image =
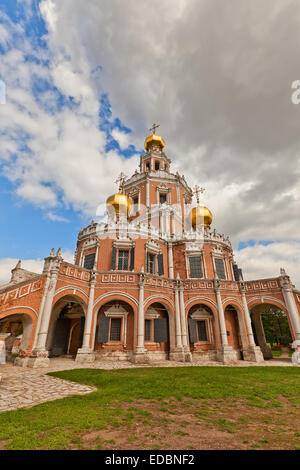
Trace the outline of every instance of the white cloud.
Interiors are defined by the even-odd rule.
[[[131,143],[130,134],[126,133],[123,132],[117,129],[113,129],[113,130],[111,133],[113,139],[117,141],[122,151],[128,148]]]
[[[235,252],[235,258],[239,265],[243,271],[244,280],[260,279],[276,277],[280,276],[280,268],[284,268],[289,276],[291,277],[291,281],[296,285],[296,288],[300,289],[300,273],[299,269],[300,263],[300,242],[275,242],[268,245],[256,244]]]
[[[46,217],[52,221],[57,222],[68,222],[70,221],[66,218],[53,213],[54,212],[47,212]]]
[[[14,258],[0,258],[0,286],[9,282],[11,277],[11,270],[15,268],[19,260]],[[44,264],[44,260],[40,259],[30,259],[26,260],[21,260],[21,268],[30,271],[34,273],[41,274],[43,269]],[[62,256],[65,261],[72,263],[74,262],[74,254],[69,251],[63,251]]]
[[[113,191],[117,173],[122,171],[129,176],[138,166],[138,158],[124,159],[115,152],[105,152],[106,136],[99,129],[99,95],[106,92],[112,105],[112,119],[117,116],[133,132],[128,135],[114,129],[113,134],[123,150],[131,143],[139,142],[141,148],[149,125],[156,119],[161,125],[160,130],[167,143],[166,152],[173,161],[173,169],[185,174],[190,185],[197,183],[208,187],[202,201],[212,210],[216,229],[230,236],[235,248],[241,240],[278,240],[276,244],[265,247],[248,248],[239,252],[244,271],[258,278],[264,267],[254,261],[259,254],[266,258],[266,263],[277,275],[281,258],[280,248],[286,248],[287,256],[295,247],[293,240],[300,238],[300,179],[299,106],[292,105],[290,98],[292,81],[299,78],[297,57],[300,49],[300,5],[291,0],[256,0],[245,2],[233,0],[226,7],[218,0],[176,0],[155,0],[151,2],[131,0],[86,0],[42,0],[39,8],[48,28],[47,40],[48,50],[33,50],[28,39],[22,37],[22,25],[15,25],[8,19],[2,26],[2,36],[7,52],[2,58],[1,73],[7,80],[7,105],[0,107],[0,127],[7,131],[0,138],[0,158],[5,160],[5,174],[16,184],[18,194],[33,203],[54,209],[55,205],[64,203],[91,216]],[[50,80],[65,97],[71,96],[77,105],[71,109],[58,107],[55,92],[45,92],[38,104],[32,92],[33,78]],[[289,261],[297,279],[297,262]],[[26,151],[19,143],[22,136],[27,146]],[[28,60],[29,53],[41,60]],[[94,73],[100,64],[101,71]],[[17,158],[9,159],[16,152]]]

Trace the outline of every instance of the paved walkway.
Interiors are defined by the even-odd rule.
[[[50,367],[46,368],[36,368],[36,369],[17,367],[10,363],[4,365],[0,365],[0,374],[2,377],[0,384],[0,412],[11,410],[23,407],[31,407],[40,403],[46,402],[73,395],[84,395],[96,390],[96,388],[45,375],[49,372],[65,370],[88,368],[109,370],[112,369],[146,367],[184,367],[207,366],[232,367],[229,365],[225,365],[219,362],[203,362],[183,363],[172,361],[159,362],[151,365],[143,364],[138,365],[123,361],[113,362],[108,361],[104,362],[96,362],[88,364],[80,364],[69,358],[55,358],[50,360]],[[293,365],[290,359],[285,359],[276,358],[262,363],[254,363],[243,361],[239,361],[235,366],[243,367],[252,366],[280,366],[285,367]]]

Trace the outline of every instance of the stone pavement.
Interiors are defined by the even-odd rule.
[[[145,367],[185,367],[206,366],[231,367],[231,365],[218,362],[203,362],[183,363],[172,361],[165,361],[154,364],[135,364],[124,361],[111,361],[88,363],[87,364],[77,363],[72,359],[68,358],[55,358],[50,360],[50,367],[46,368],[36,368],[36,369],[17,367],[10,363],[4,365],[0,365],[0,374],[2,377],[0,384],[0,412],[11,410],[24,407],[31,407],[40,403],[46,402],[73,395],[82,395],[90,393],[96,390],[97,388],[45,375],[49,372],[65,370],[88,368],[109,370],[113,369]],[[252,366],[293,366],[291,359],[285,359],[276,358],[260,363],[255,363],[244,361],[240,361],[233,366],[243,367]]]

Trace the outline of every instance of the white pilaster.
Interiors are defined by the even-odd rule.
[[[291,283],[289,277],[282,274],[280,283],[282,288],[282,292],[285,302],[289,315],[294,335],[295,340],[300,340],[300,319],[297,307],[295,301]]]
[[[250,313],[248,307],[245,291],[244,283],[241,280],[240,286],[243,305],[246,323],[247,333],[249,343],[249,347],[247,350],[243,351],[244,355],[244,359],[247,360],[257,362],[261,362],[264,360],[262,351],[260,347],[255,344],[251,321]]]
[[[183,291],[183,287],[181,285],[179,290],[180,302],[181,321],[182,337],[182,342],[183,346],[185,349],[186,350],[188,349],[187,334],[187,329],[185,312],[184,299]]]
[[[140,276],[139,289],[139,298],[138,315],[137,336],[137,342],[136,353],[138,354],[143,353],[145,352],[144,343],[144,276],[143,272],[142,272]],[[142,270],[143,271],[143,267]]]
[[[175,317],[176,341],[176,347],[178,348],[182,348],[182,339],[181,326],[180,315],[179,298],[178,287],[176,284],[175,289]]]
[[[174,278],[174,274],[173,259],[173,248],[171,243],[169,243],[168,246],[168,252],[169,270],[169,276],[171,279]]]
[[[216,295],[218,310],[218,314],[220,329],[222,344],[218,352],[218,359],[225,363],[232,363],[237,361],[237,357],[235,351],[233,351],[232,347],[228,345],[227,333],[226,328],[223,306],[221,298],[220,287],[220,282],[217,277],[214,280],[214,286]]]
[[[96,276],[94,272],[91,278],[88,305],[85,321],[83,339],[82,348],[78,349],[76,357],[76,361],[81,362],[90,362],[94,360],[94,355],[92,354],[92,350],[90,345],[90,341],[92,333],[92,319],[93,315],[94,293],[96,281]]]

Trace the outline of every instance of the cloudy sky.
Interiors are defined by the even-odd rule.
[[[5,104],[0,104],[0,283],[9,280],[10,271],[19,258],[28,269],[40,271],[43,259],[53,247],[62,247],[64,258],[72,261],[78,231],[95,217],[97,208],[115,189],[114,181],[121,170],[129,176],[136,169],[148,129],[155,120],[160,124],[160,131],[166,141],[166,152],[172,160],[173,171],[183,173],[191,186],[197,183],[207,188],[203,200],[213,213],[216,230],[230,236],[239,263],[246,279],[278,276],[282,266],[300,289],[300,106],[292,102],[292,83],[300,78],[300,2],[296,0],[150,0],[2,0],[0,8],[0,79],[6,90]]]

